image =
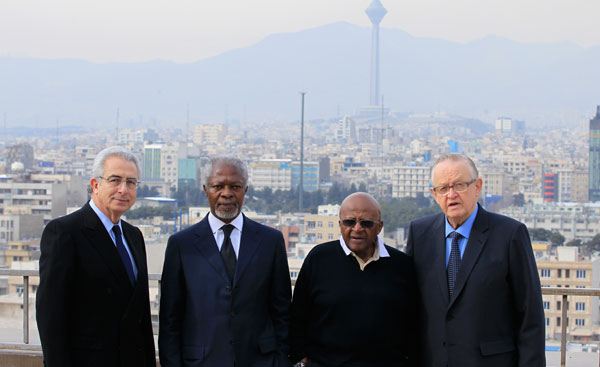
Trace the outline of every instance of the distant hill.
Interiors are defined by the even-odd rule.
[[[186,107],[189,103],[192,122],[221,122],[225,119],[245,121],[272,120],[289,121],[298,119],[300,107],[299,91],[306,91],[306,115],[308,119],[351,113],[358,107],[368,104],[370,49],[370,29],[340,22],[298,32],[272,35],[252,46],[234,50],[197,62],[184,64],[162,61],[99,64],[69,59],[50,60],[0,57],[0,119],[5,112],[9,125],[17,124],[54,127],[58,121],[65,124],[98,127],[113,124],[119,107],[121,127],[183,125],[186,119]],[[386,106],[400,112],[427,112],[440,110],[479,118],[485,112],[525,119],[552,111],[593,111],[595,105],[600,103],[600,71],[600,47],[585,48],[566,42],[547,44],[517,42],[493,36],[465,44],[433,39],[416,38],[401,30],[384,28],[381,32],[381,84]]]

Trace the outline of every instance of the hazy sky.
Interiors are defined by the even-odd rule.
[[[344,21],[364,26],[371,25],[364,11],[372,0],[95,0],[0,0],[0,56],[16,56],[48,58],[79,58],[98,62],[121,61],[127,62],[160,59],[182,62],[189,62],[215,55],[227,50],[251,45],[272,33],[293,32],[338,21]],[[470,41],[493,34],[524,42],[538,41],[551,42],[567,40],[585,46],[600,45],[600,27],[598,23],[600,0],[417,0],[411,1],[381,0],[388,12],[381,25],[386,28],[400,28],[415,36],[438,38],[462,42]]]

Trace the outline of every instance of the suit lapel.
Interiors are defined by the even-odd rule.
[[[230,282],[228,275],[216,242],[208,221],[208,216],[206,216],[202,221],[198,223],[196,234],[199,238],[195,243],[196,248],[217,273],[221,275],[227,282]]]
[[[434,223],[429,234],[432,238],[431,243],[434,243],[433,263],[437,274],[438,282],[444,300],[448,300],[449,296],[448,289],[446,265],[446,255],[445,222],[445,217],[442,213]]]
[[[476,217],[462,258],[455,285],[454,297],[451,299],[448,307],[451,307],[455,300],[461,292],[465,285],[467,280],[471,273],[484,247],[484,245],[487,239],[488,219],[487,212],[480,206]]]
[[[144,252],[142,248],[143,244],[138,242],[133,228],[126,222],[122,221],[123,234],[127,242],[129,248],[132,254],[136,267],[138,271],[138,277],[140,276],[146,263]]]
[[[234,285],[237,283],[250,262],[251,259],[259,246],[260,240],[258,235],[259,225],[244,216],[244,222],[240,245],[238,258],[235,275]]]
[[[131,290],[131,285],[130,281],[117,250],[105,227],[89,205],[89,203],[83,207],[84,228],[84,232],[89,240],[90,245],[99,255],[110,270],[119,284],[125,284]]]

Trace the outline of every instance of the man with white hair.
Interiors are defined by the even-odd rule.
[[[288,330],[291,287],[284,240],[281,232],[253,221],[243,215],[241,211],[248,186],[248,176],[245,164],[240,159],[229,157],[216,157],[211,160],[204,189],[210,205],[210,213],[200,222],[170,237],[167,246],[162,276],[160,317],[159,348],[161,367],[216,366],[220,367],[273,366],[288,366]]]
[[[539,277],[527,229],[524,224],[510,218],[487,211],[477,203],[483,183],[472,160],[461,154],[447,154],[437,159],[432,170],[432,194],[443,212],[415,220],[410,224],[406,251],[414,260],[421,303],[421,365],[425,367],[447,366],[452,367],[545,367],[545,350],[544,315]]]
[[[137,367],[156,367],[156,362],[149,304],[149,293],[145,246],[141,231],[120,218],[135,203],[139,174],[139,162],[131,152],[121,147],[111,147],[103,150],[95,158],[91,181],[91,200],[80,209],[68,215],[51,221],[44,229],[40,245],[40,283],[37,291],[36,310],[38,327],[43,351],[45,367],[90,367],[94,366]]]

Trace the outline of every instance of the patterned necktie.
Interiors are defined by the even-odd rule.
[[[112,229],[115,235],[116,245],[117,249],[122,261],[130,281],[133,286],[135,283],[135,278],[133,270],[132,261],[129,256],[122,240],[122,236],[120,228],[118,225],[114,225]]]
[[[458,242],[461,236],[458,232],[454,231],[449,234],[450,239],[452,237],[451,249],[449,258],[447,271],[448,285],[449,297],[452,298],[454,291],[455,283],[461,260],[459,247]]]
[[[224,239],[221,248],[220,252],[230,280],[233,282],[237,260],[236,255],[234,251],[230,236],[234,226],[230,224],[227,224],[221,227],[224,233]]]

